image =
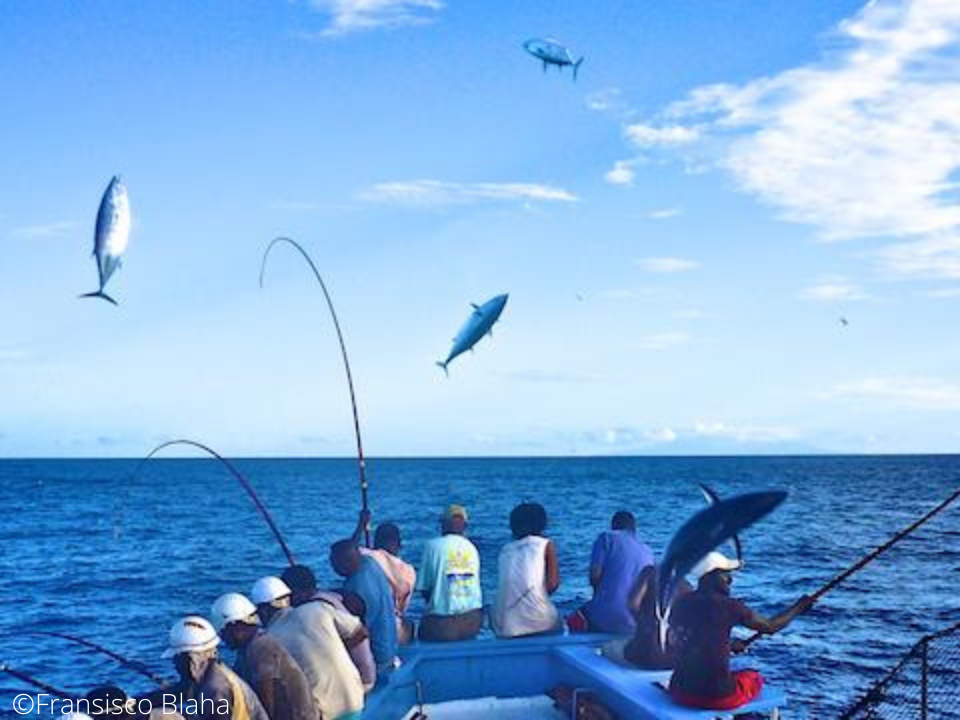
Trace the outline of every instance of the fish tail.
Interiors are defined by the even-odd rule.
[[[442,368],[444,372],[446,377],[449,377],[449,374],[447,366],[447,362],[441,361],[437,361],[435,364],[441,368]]]
[[[80,295],[79,298],[97,297],[105,300],[118,307],[117,301],[107,294],[101,290],[96,291]]]
[[[573,80],[576,81],[578,73],[579,68],[586,57],[582,56],[572,65],[573,75]]]

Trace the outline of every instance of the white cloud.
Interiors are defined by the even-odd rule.
[[[620,160],[615,162],[614,167],[604,175],[605,181],[611,184],[628,186],[632,185],[635,174],[633,168],[634,162],[629,160]]]
[[[842,280],[824,282],[807,288],[800,293],[800,299],[825,302],[843,302],[867,300],[871,297],[859,286]]]
[[[611,112],[623,110],[625,106],[622,100],[622,94],[620,89],[616,88],[608,88],[588,95],[585,101],[588,109],[598,112]]]
[[[641,123],[626,126],[624,132],[629,141],[640,148],[665,147],[673,147],[685,145],[695,142],[699,137],[699,129],[692,127],[687,127],[680,125],[668,125],[657,127]]]
[[[381,183],[359,194],[359,199],[369,202],[408,206],[433,208],[493,201],[550,202],[575,202],[579,199],[573,194],[563,189],[544,185],[527,183],[454,183],[431,180],[416,180],[412,181]]]
[[[674,442],[678,437],[677,433],[672,429],[668,427],[648,430],[643,433],[644,438],[652,442],[663,443],[667,443]]]
[[[740,442],[779,442],[797,439],[801,434],[793,428],[778,426],[740,425],[730,425],[720,422],[697,422],[693,429],[693,434],[701,437],[731,439]]]
[[[689,308],[687,309],[677,310],[672,313],[672,318],[683,320],[697,320],[704,317],[703,311],[695,308]]]
[[[885,401],[901,406],[933,410],[960,410],[960,387],[938,379],[911,377],[874,377],[838,385],[826,396],[834,398],[847,398]]]
[[[960,297],[960,287],[951,287],[949,288],[942,288],[931,290],[926,293],[927,297],[938,299],[946,299]]]
[[[669,208],[664,208],[651,211],[647,214],[647,218],[655,220],[664,220],[679,216],[682,212],[681,208],[674,207]]]
[[[637,347],[642,350],[663,351],[683,346],[688,345],[692,342],[692,338],[688,333],[680,332],[665,332],[640,337],[637,343]]]
[[[330,15],[331,23],[321,34],[325,36],[338,36],[360,31],[366,31],[374,29],[426,24],[435,20],[438,12],[445,6],[441,0],[310,0],[311,6]]]
[[[877,255],[880,264],[898,274],[932,277],[960,277],[960,208],[956,178],[960,168],[960,3],[949,0],[884,0],[871,2],[837,29],[843,44],[820,61],[740,85],[721,84],[698,88],[664,112],[659,125],[634,125],[627,138],[643,147],[678,147],[699,139],[697,147],[733,176],[741,189],[778,209],[785,219],[815,225],[826,240],[875,237],[897,240]]]
[[[65,235],[79,227],[79,223],[75,221],[59,221],[46,224],[20,227],[12,229],[11,233],[16,237],[31,239],[40,238],[49,238],[60,237]]]
[[[651,257],[637,260],[638,266],[645,272],[665,274],[683,272],[693,270],[699,268],[700,264],[694,261],[680,258],[670,257]]]

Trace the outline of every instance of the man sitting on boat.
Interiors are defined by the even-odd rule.
[[[293,606],[299,606],[313,602],[322,602],[339,612],[351,614],[359,619],[362,614],[362,601],[348,593],[318,589],[314,573],[307,565],[297,564],[285,568],[282,574],[283,581],[289,585]],[[365,693],[372,690],[376,682],[376,665],[373,655],[369,634],[364,627],[364,637],[348,644],[347,650],[353,663],[360,675]]]
[[[372,549],[361,546],[360,541],[362,535],[370,526],[371,515],[368,509],[360,512],[358,525],[353,537],[362,555],[372,558],[383,572],[392,589],[394,598],[398,643],[408,644],[413,638],[412,622],[404,617],[409,605],[416,582],[416,570],[399,556],[402,544],[400,529],[396,524],[388,522],[378,524],[374,534],[374,545]]]
[[[635,632],[636,622],[631,605],[631,598],[643,570],[654,564],[654,557],[650,548],[636,537],[636,520],[632,513],[621,510],[614,514],[611,521],[611,530],[601,533],[595,541],[592,549],[589,581],[594,590],[593,598],[566,620],[572,632],[605,632],[627,635]]]
[[[441,536],[427,541],[416,586],[428,604],[421,621],[418,637],[424,641],[454,641],[474,638],[479,633],[483,617],[479,554],[475,546],[464,535],[467,524],[467,512],[461,505],[450,505],[441,516]]]
[[[368,638],[361,621],[353,615],[326,602],[308,599],[298,605],[277,611],[266,631],[281,644],[300,666],[310,686],[313,698],[321,717],[344,720],[360,719],[364,703],[364,688],[359,671],[352,661],[347,649]],[[304,597],[294,592],[294,602]]]
[[[170,632],[168,650],[164,652],[164,657],[172,658],[181,682],[175,692],[164,695],[164,710],[168,704],[167,699],[172,695],[176,696],[179,711],[187,718],[227,718],[231,720],[270,720],[256,694],[243,680],[218,659],[217,650],[220,640],[212,625],[204,618],[197,616],[187,616],[176,622]]]
[[[369,633],[378,677],[394,668],[398,649],[394,596],[384,573],[372,558],[362,556],[354,540],[350,538],[333,543],[330,550],[330,562],[336,573],[345,578],[344,590],[356,594],[363,606],[359,615]]]
[[[249,599],[238,593],[228,593],[216,599],[211,610],[212,623],[225,643],[237,652],[233,670],[255,691],[271,720],[319,720],[308,682],[301,668],[277,640],[260,629],[256,608]]]
[[[492,616],[493,629],[499,637],[517,637],[558,631],[560,627],[559,615],[549,596],[561,585],[555,543],[543,536],[547,523],[546,510],[538,503],[524,503],[514,508],[510,516],[510,526],[514,539],[501,549],[498,560],[498,590]]]
[[[778,632],[811,606],[812,602],[808,596],[803,596],[784,612],[770,619],[765,618],[729,595],[733,579],[732,572],[740,567],[739,561],[729,559],[718,552],[711,552],[694,568],[693,573],[699,579],[696,591],[679,596],[672,604],[669,619],[671,632],[675,641],[675,669],[670,682],[670,694],[676,703],[689,707],[720,710],[731,710],[749,702],[760,693],[764,682],[760,673],[754,670],[730,671],[731,629],[739,625],[767,635]]]

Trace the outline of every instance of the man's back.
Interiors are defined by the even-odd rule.
[[[365,607],[363,620],[370,633],[373,653],[379,670],[392,665],[397,652],[397,628],[395,618],[394,597],[389,583],[379,566],[372,558],[364,557],[361,562],[359,570],[345,581],[343,589],[354,592],[363,599]]]
[[[259,632],[238,652],[234,670],[258,693],[271,720],[315,720],[318,716],[308,681],[301,668],[276,638],[264,632]]]
[[[631,633],[635,630],[635,621],[629,606],[629,598],[642,571],[654,563],[653,553],[648,546],[637,539],[634,533],[627,530],[612,530],[601,533],[594,543],[591,559],[591,568],[600,570],[600,578],[592,599],[585,608],[591,628],[608,632]]]
[[[727,696],[735,691],[735,682],[730,670],[730,634],[733,627],[750,621],[751,611],[743,603],[724,594],[699,589],[676,598],[672,606],[670,618],[671,632],[675,641],[675,668],[670,687],[691,696],[710,698]]]
[[[418,578],[418,589],[430,593],[426,614],[447,615],[457,615],[482,608],[482,596],[479,577],[480,569],[479,556],[475,547],[468,539],[458,534],[451,533],[430,540],[425,547],[422,565]]]
[[[363,688],[359,673],[350,658],[344,641],[362,630],[362,625],[357,618],[320,601],[311,601],[297,607],[281,610],[269,625],[268,633],[278,640],[300,666],[310,685],[315,704],[323,717],[334,718],[363,708]]]

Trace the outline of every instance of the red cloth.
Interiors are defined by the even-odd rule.
[[[583,633],[588,632],[589,628],[586,615],[579,609],[565,618],[568,629],[572,633]]]
[[[699,697],[671,688],[670,693],[673,700],[681,705],[694,708],[721,710],[729,710],[737,708],[750,702],[760,694],[763,686],[763,679],[759,672],[754,670],[744,670],[733,673],[735,689],[731,694],[717,698]]]

